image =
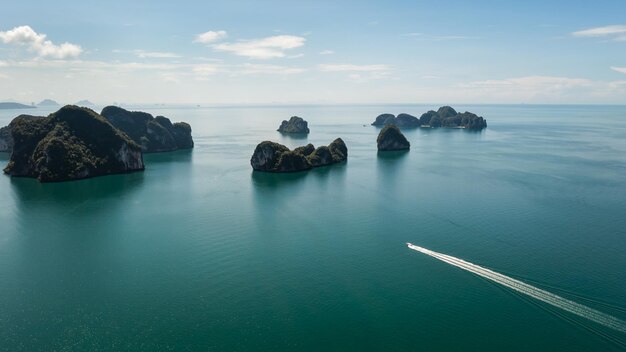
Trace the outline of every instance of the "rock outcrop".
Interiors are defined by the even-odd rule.
[[[377,138],[377,147],[379,151],[390,151],[405,150],[410,148],[410,144],[397,126],[393,125],[386,125],[380,132]]]
[[[11,132],[11,130],[13,123],[11,123],[4,127],[0,128],[0,152],[5,152],[9,153],[12,152],[13,146],[13,138]],[[40,116],[35,116],[22,114],[13,120],[18,121],[28,119],[33,119],[40,118]]]
[[[431,110],[425,113],[420,117],[420,121],[423,127],[439,127],[456,128],[479,129],[487,128],[487,122],[484,118],[470,112],[459,113],[449,106],[444,106],[439,108],[436,112]]]
[[[389,113],[385,113],[376,117],[375,121],[370,125],[377,126],[382,126],[395,123],[395,115]]]
[[[286,146],[270,141],[264,141],[257,145],[251,159],[251,165],[254,170],[266,172],[293,172],[309,170],[314,167],[325,166],[346,161],[348,154],[347,147],[341,138],[338,138],[327,146],[322,146],[315,149],[312,144],[290,150]]]
[[[292,133],[305,134],[309,133],[308,122],[303,119],[297,116],[292,116],[289,121],[283,120],[277,131],[284,133]]]
[[[13,145],[13,140],[11,136],[11,133],[10,126],[6,126],[1,128],[0,129],[0,152],[11,152]]]
[[[150,114],[138,111],[129,111],[120,107],[112,106],[107,106],[102,110],[101,115],[105,117],[109,122],[124,132],[134,141],[141,146],[142,151],[147,153],[172,151],[180,149],[188,149],[193,148],[194,144],[191,134],[191,129],[190,125],[184,122],[179,122],[172,124],[168,118],[161,116],[154,117]]]
[[[46,117],[19,116],[10,123],[11,134],[14,142],[11,158],[4,172],[12,176],[33,177],[42,182],[51,182],[73,180],[97,176],[143,170],[144,166],[141,148],[125,134],[116,128],[104,118],[88,108],[73,106],[66,106]]]
[[[424,127],[437,127],[458,128],[479,129],[486,128],[487,124],[485,119],[470,112],[458,113],[450,106],[444,106],[435,111],[431,110],[421,115],[419,119],[411,115],[403,113],[396,116],[389,114],[383,114],[378,116],[372,125],[378,126],[395,125],[401,128]]]
[[[378,116],[372,125],[377,126],[395,125],[402,128],[406,128],[419,127],[421,124],[418,118],[410,114],[402,113],[396,116],[392,114],[385,113]]]

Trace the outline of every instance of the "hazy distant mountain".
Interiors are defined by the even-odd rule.
[[[48,107],[59,106],[59,105],[56,101],[49,99],[44,99],[44,100],[37,104],[37,106]]]
[[[35,106],[28,105],[12,102],[0,102],[0,109],[28,109],[35,108]]]
[[[94,106],[96,105],[88,100],[82,100],[78,102],[74,105],[86,107]]]

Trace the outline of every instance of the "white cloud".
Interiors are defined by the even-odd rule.
[[[363,65],[341,64],[319,64],[318,67],[320,71],[327,72],[378,72],[389,71],[390,67],[386,65]]]
[[[306,70],[299,68],[275,65],[255,64],[247,63],[240,66],[236,71],[245,74],[278,74],[282,75],[289,74],[295,74],[300,73]]]
[[[4,61],[0,61],[0,67],[4,67],[8,66],[8,63]]]
[[[334,51],[330,50],[324,50],[318,53],[320,55],[330,55],[334,54]]]
[[[141,58],[180,58],[181,56],[177,54],[169,52],[152,52],[141,50],[135,50],[134,52],[136,56],[137,56]]]
[[[611,67],[612,70],[622,73],[626,74],[626,67]]]
[[[480,37],[471,36],[457,35],[433,35],[424,33],[414,32],[402,34],[402,36],[410,37],[414,38],[419,41],[444,41],[461,40],[480,39]]]
[[[72,58],[80,55],[83,51],[80,46],[66,42],[59,45],[54,44],[51,40],[46,40],[46,34],[41,34],[37,33],[29,26],[19,26],[8,31],[0,32],[0,40],[6,44],[11,44],[30,47],[28,48],[36,53],[41,57],[48,57],[58,59]]]
[[[211,43],[222,39],[227,37],[227,32],[222,30],[218,30],[220,31],[209,31],[196,35],[194,42],[203,43]]]
[[[286,56],[285,51],[303,46],[306,38],[297,36],[285,35],[280,35],[265,38],[238,42],[234,43],[225,43],[214,45],[213,48],[220,51],[230,52],[239,56],[243,56],[255,59],[262,59],[281,58]]]
[[[612,25],[608,26],[591,28],[579,31],[573,32],[572,35],[576,37],[607,37],[615,41],[626,41],[626,25]]]
[[[196,74],[203,76],[213,75],[214,74],[219,72],[219,67],[218,65],[208,64],[198,64],[200,65],[195,65],[192,67],[192,71]]]
[[[527,76],[500,80],[493,80],[475,81],[462,85],[463,87],[472,88],[501,88],[516,87],[526,89],[564,89],[584,86],[588,86],[593,82],[587,79],[547,76]]]

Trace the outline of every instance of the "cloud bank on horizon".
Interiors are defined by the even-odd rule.
[[[229,4],[212,5],[213,15],[202,19],[203,4],[193,4],[187,9],[154,9],[149,18],[137,22],[131,11],[112,23],[88,18],[79,23],[52,21],[52,17],[22,16],[18,4],[0,16],[0,59],[0,100],[37,101],[47,98],[68,102],[86,98],[96,102],[220,104],[255,103],[609,103],[626,104],[626,26],[609,17],[618,10],[626,10],[626,4],[616,1],[605,8],[559,10],[562,17],[550,17],[551,6],[534,0],[523,4],[509,2],[493,7],[485,13],[468,9],[448,14],[449,23],[444,26],[432,21],[432,14],[452,6],[470,6],[454,2],[418,4],[400,1],[377,5],[363,4],[358,12],[347,4],[331,5],[323,2],[300,5],[309,12],[300,13],[297,4],[286,9],[278,0],[272,13],[261,14],[252,9],[236,11]],[[115,10],[100,3],[99,16],[105,17]],[[545,19],[536,14],[539,9],[546,13]],[[80,13],[80,2],[60,6],[74,5]],[[328,17],[320,18],[314,13],[325,13]]]

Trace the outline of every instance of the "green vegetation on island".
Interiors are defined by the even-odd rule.
[[[419,119],[414,116],[407,114],[399,114],[397,117],[392,114],[380,114],[371,125],[378,126],[395,125],[401,128],[419,127],[428,128],[439,128],[437,127],[452,128],[483,129],[487,127],[487,121],[482,117],[470,112],[458,113],[450,106],[442,106],[436,111],[431,110],[421,115]]]
[[[103,175],[143,170],[144,166],[141,148],[125,134],[116,128],[104,118],[90,109],[76,106],[66,106],[46,117],[39,117],[23,115],[14,119],[9,126],[14,145],[10,160],[4,171],[11,176],[32,177],[42,182],[51,182],[73,180]]]
[[[397,126],[393,125],[385,125],[380,132],[377,138],[377,149],[380,151],[389,151],[406,150],[410,148],[410,143],[401,132]]]
[[[101,115],[118,128],[124,132],[134,141],[141,146],[142,151],[147,153],[172,151],[180,149],[189,149],[194,147],[194,143],[191,134],[192,130],[190,125],[184,122],[172,123],[168,118],[161,116],[154,117],[149,113],[137,111],[129,111],[117,106],[107,106],[102,110]]]
[[[285,146],[281,144],[269,141],[264,141],[257,145],[251,159],[251,165],[254,170],[268,172],[294,172],[308,170],[315,167],[320,167],[343,162],[347,160],[348,152],[346,145],[341,138],[338,138],[327,146],[318,147],[317,149],[311,144],[291,150]]]
[[[284,133],[290,133],[305,134],[309,133],[308,123],[300,117],[296,116],[292,116],[289,121],[283,120],[277,131]]]

